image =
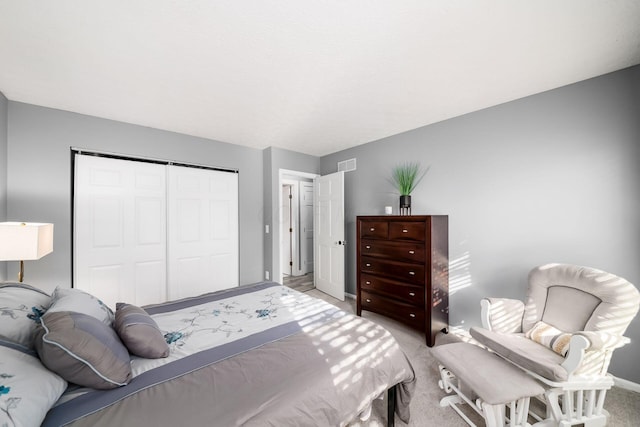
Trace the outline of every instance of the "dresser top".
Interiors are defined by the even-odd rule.
[[[370,216],[357,216],[357,219],[370,220],[382,221],[383,220],[392,220],[412,221],[423,221],[428,218],[445,218],[449,215],[372,215]]]

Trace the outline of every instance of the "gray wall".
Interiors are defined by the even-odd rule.
[[[0,222],[6,221],[7,203],[7,142],[8,120],[8,100],[0,91]],[[0,262],[0,281],[6,280],[6,262]]]
[[[265,266],[269,271],[271,279],[278,280],[281,274],[280,251],[280,245],[279,202],[279,173],[280,169],[306,173],[319,174],[320,168],[320,158],[274,147],[264,149],[263,157],[264,161],[264,198],[265,202],[264,209],[264,217],[265,225],[269,225],[270,233],[264,235]]]
[[[71,164],[70,147],[75,147],[208,165],[239,169],[240,284],[259,281],[263,275],[262,216],[263,197],[262,186],[262,152],[255,149],[77,114],[10,101],[8,105],[9,110],[8,155],[8,219],[13,220],[53,222],[55,226],[54,252],[39,260],[25,263],[25,281],[51,291],[56,285],[70,286],[71,268]],[[10,278],[16,273],[17,266],[9,265],[8,271]]]
[[[357,157],[357,170],[345,174],[347,241],[355,242],[355,216],[369,214],[382,214],[385,205],[392,205],[397,213],[398,195],[387,181],[392,165],[409,160],[417,160],[431,168],[412,196],[414,214],[449,214],[450,274],[450,324],[467,327],[480,324],[479,300],[486,296],[523,298],[527,273],[533,266],[550,262],[561,262],[595,267],[623,276],[638,286],[640,282],[640,133],[640,67],[634,67],[411,131],[323,157],[321,161],[322,174],[334,172],[338,161]],[[627,332],[633,343],[615,352],[611,370],[615,375],[640,384],[640,316]],[[355,245],[349,245],[346,254],[347,292],[355,293]]]

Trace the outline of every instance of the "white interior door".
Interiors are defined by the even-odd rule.
[[[345,286],[344,263],[345,247],[344,234],[344,172],[340,172],[316,178],[314,182],[314,251],[315,267],[314,279],[316,288],[342,301],[345,299]]]
[[[314,269],[313,242],[313,202],[314,194],[312,182],[300,182],[300,231],[301,241],[300,245],[301,253],[301,266],[302,274],[312,273]]]
[[[183,298],[217,290],[238,286],[239,282],[238,174],[229,172],[178,166],[168,166],[168,267],[169,299]]]
[[[166,202],[165,169],[164,165],[76,154],[75,159],[74,224],[74,286],[96,296],[114,310],[116,302],[122,301],[140,305],[166,301]]]

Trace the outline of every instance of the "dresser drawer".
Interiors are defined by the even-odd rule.
[[[425,235],[426,227],[425,222],[407,222],[395,221],[389,223],[389,232],[388,230],[389,239],[396,240],[402,240],[425,241]]]
[[[425,269],[424,265],[406,263],[378,258],[362,256],[360,268],[363,273],[379,274],[396,280],[410,283],[424,285],[425,279]]]
[[[388,238],[388,234],[389,224],[387,221],[360,221],[360,234],[361,238],[386,239]]]
[[[401,242],[396,242],[380,240],[375,240],[361,239],[360,251],[361,255],[386,258],[402,261],[414,262],[419,263],[423,263],[425,258],[425,247],[423,243]]]
[[[383,296],[365,291],[361,291],[361,304],[363,309],[381,314],[399,321],[420,330],[424,330],[425,315],[424,308],[419,307],[392,300]]]
[[[360,279],[361,291],[369,291],[386,296],[404,301],[410,304],[424,307],[425,301],[425,291],[423,286],[417,285],[412,285],[387,279],[372,275],[362,273]]]

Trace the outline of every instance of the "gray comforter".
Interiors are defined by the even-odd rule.
[[[333,308],[314,315],[312,321],[289,322],[149,370],[135,377],[129,385],[117,389],[84,393],[53,408],[43,426],[189,426],[196,425],[219,426],[337,426],[346,424],[368,408],[372,401],[396,384],[396,414],[407,423],[409,419],[409,404],[415,385],[414,371],[408,359],[390,333],[375,323]],[[235,293],[253,292],[259,289],[281,286],[271,282],[236,288]],[[206,295],[207,300],[230,297],[227,292]],[[155,310],[174,309],[175,305],[168,304],[147,310],[153,315]],[[189,303],[198,304],[197,300],[190,299]]]

